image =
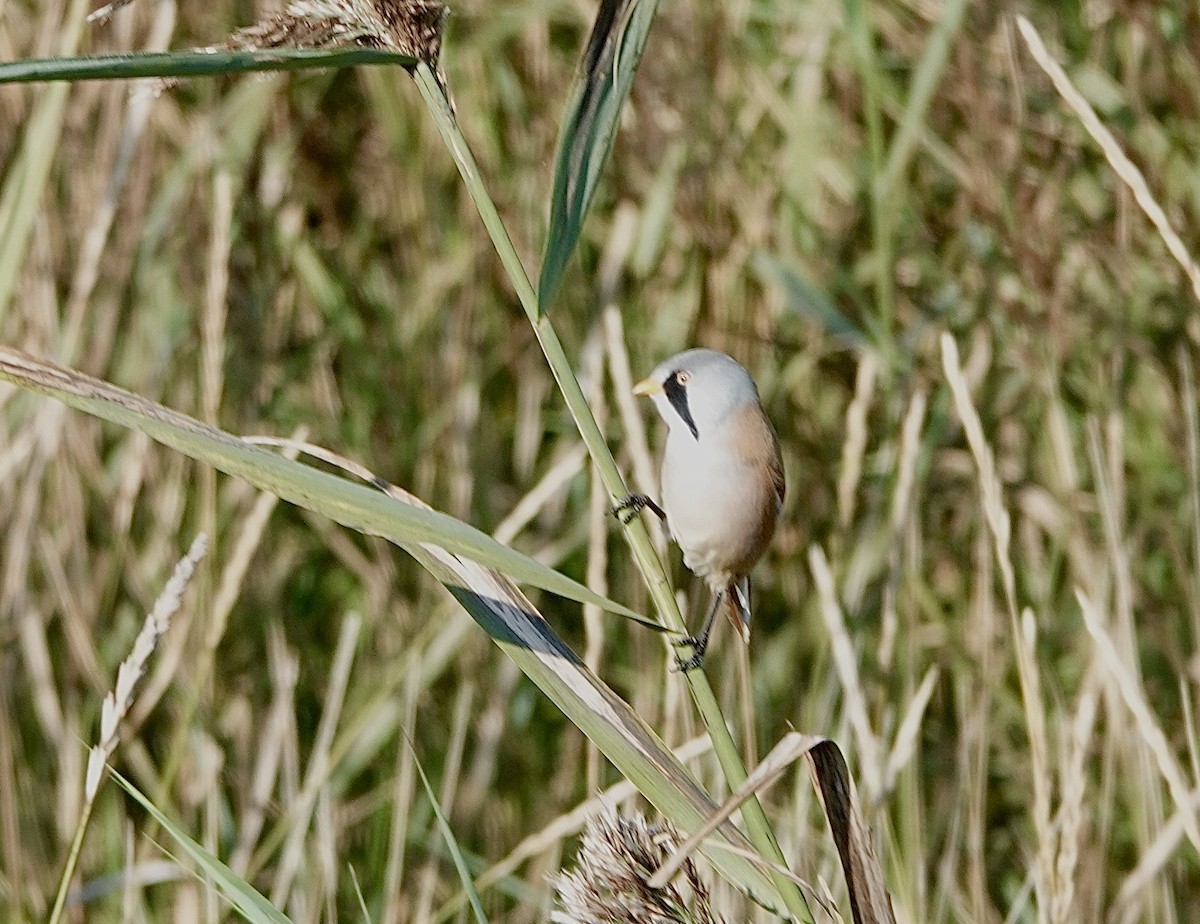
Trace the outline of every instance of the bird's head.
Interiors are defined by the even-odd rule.
[[[698,440],[716,428],[733,413],[759,401],[757,390],[748,372],[736,361],[722,352],[706,349],[693,349],[675,355],[659,364],[648,377],[637,383],[633,390],[636,395],[651,397],[660,415],[672,430],[680,429]]]

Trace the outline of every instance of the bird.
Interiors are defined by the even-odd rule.
[[[700,632],[679,642],[692,650],[691,658],[678,660],[680,671],[701,666],[717,612],[723,606],[745,644],[750,642],[750,571],[770,546],[785,496],[785,483],[778,436],[763,409],[755,383],[744,367],[726,353],[708,349],[691,349],[666,359],[632,389],[635,395],[650,398],[669,429],[661,469],[662,507],[645,495],[632,494],[620,501],[612,511],[624,524],[647,507],[665,521],[688,569],[706,581],[714,596]]]

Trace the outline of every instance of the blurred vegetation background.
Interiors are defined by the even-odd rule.
[[[1189,281],[1101,153],[1028,54],[1011,16],[1024,12],[1135,162],[1192,254],[1200,202],[1200,12],[1193,3],[678,0],[663,3],[590,222],[553,314],[623,465],[633,467],[606,364],[620,338],[636,376],[688,345],[723,348],[751,369],[783,443],[789,490],[780,532],[757,575],[749,698],[739,684],[735,639],[721,627],[706,670],[764,752],[788,727],[835,738],[850,755],[901,921],[1190,921],[1200,909],[1200,864],[1182,819],[1200,804],[1195,716],[1200,669],[1200,470],[1195,363],[1200,331]],[[480,872],[615,780],[572,728],[426,575],[395,549],[282,505],[270,510],[250,489],[129,433],[5,387],[0,403],[0,898],[12,921],[46,914],[78,812],[84,760],[105,691],[173,564],[203,528],[213,546],[140,695],[116,764],[173,817],[299,920],[357,919],[359,888],[373,921],[454,920],[458,882],[414,777],[405,735],[434,779],[457,836]],[[157,96],[118,82],[0,88],[0,153],[9,204],[32,194],[31,236],[0,243],[0,341],[94,375],[240,434],[297,431],[644,612],[649,603],[614,526],[601,533],[580,442],[475,210],[410,80],[401,69],[188,81]],[[462,126],[528,268],[543,249],[555,139],[594,5],[563,0],[454,3],[442,59]],[[162,872],[160,851],[137,836],[146,818],[113,789],[101,797],[83,853],[76,920],[216,920],[202,884],[168,871],[169,884],[135,887],[105,878],[136,862],[146,883]],[[1005,493],[1017,601],[1030,612],[1048,754],[1033,754],[1010,621],[975,468],[944,374],[938,335],[954,336]],[[138,3],[81,35],[86,53],[213,45],[274,6],[219,1]],[[606,620],[599,671],[673,745],[690,739],[697,726],[658,637]],[[796,873],[841,895],[837,858],[803,772],[766,799]],[[545,920],[548,874],[569,861],[578,825],[562,824],[484,894],[495,920]],[[0,59],[59,55],[87,4],[76,0],[0,1]],[[294,810],[328,705],[335,648],[347,625],[357,629],[355,656],[315,804],[293,851]],[[808,549],[828,558],[858,671],[833,657],[839,626],[819,600]],[[555,629],[583,650],[579,606],[541,598]],[[1084,624],[1081,590],[1116,644],[1107,660]],[[1048,904],[1030,897],[1043,852],[1059,872]],[[1053,830],[1038,827],[1032,805],[1039,786],[1050,794]],[[1170,764],[1188,780],[1184,815],[1163,778]],[[694,614],[705,598],[674,556],[674,570]],[[43,190],[17,169],[22,146],[47,177]],[[731,921],[752,913],[718,890]],[[64,117],[39,133],[59,93]],[[719,776],[704,755],[695,764],[715,787]],[[870,725],[853,727],[856,697]]]

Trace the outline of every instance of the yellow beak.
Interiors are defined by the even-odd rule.
[[[643,397],[661,392],[663,389],[662,383],[648,378],[642,380],[635,384],[632,390],[636,396]]]

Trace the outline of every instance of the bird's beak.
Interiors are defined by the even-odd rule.
[[[635,384],[632,390],[635,395],[641,397],[649,396],[660,392],[664,389],[661,382],[646,378]]]

